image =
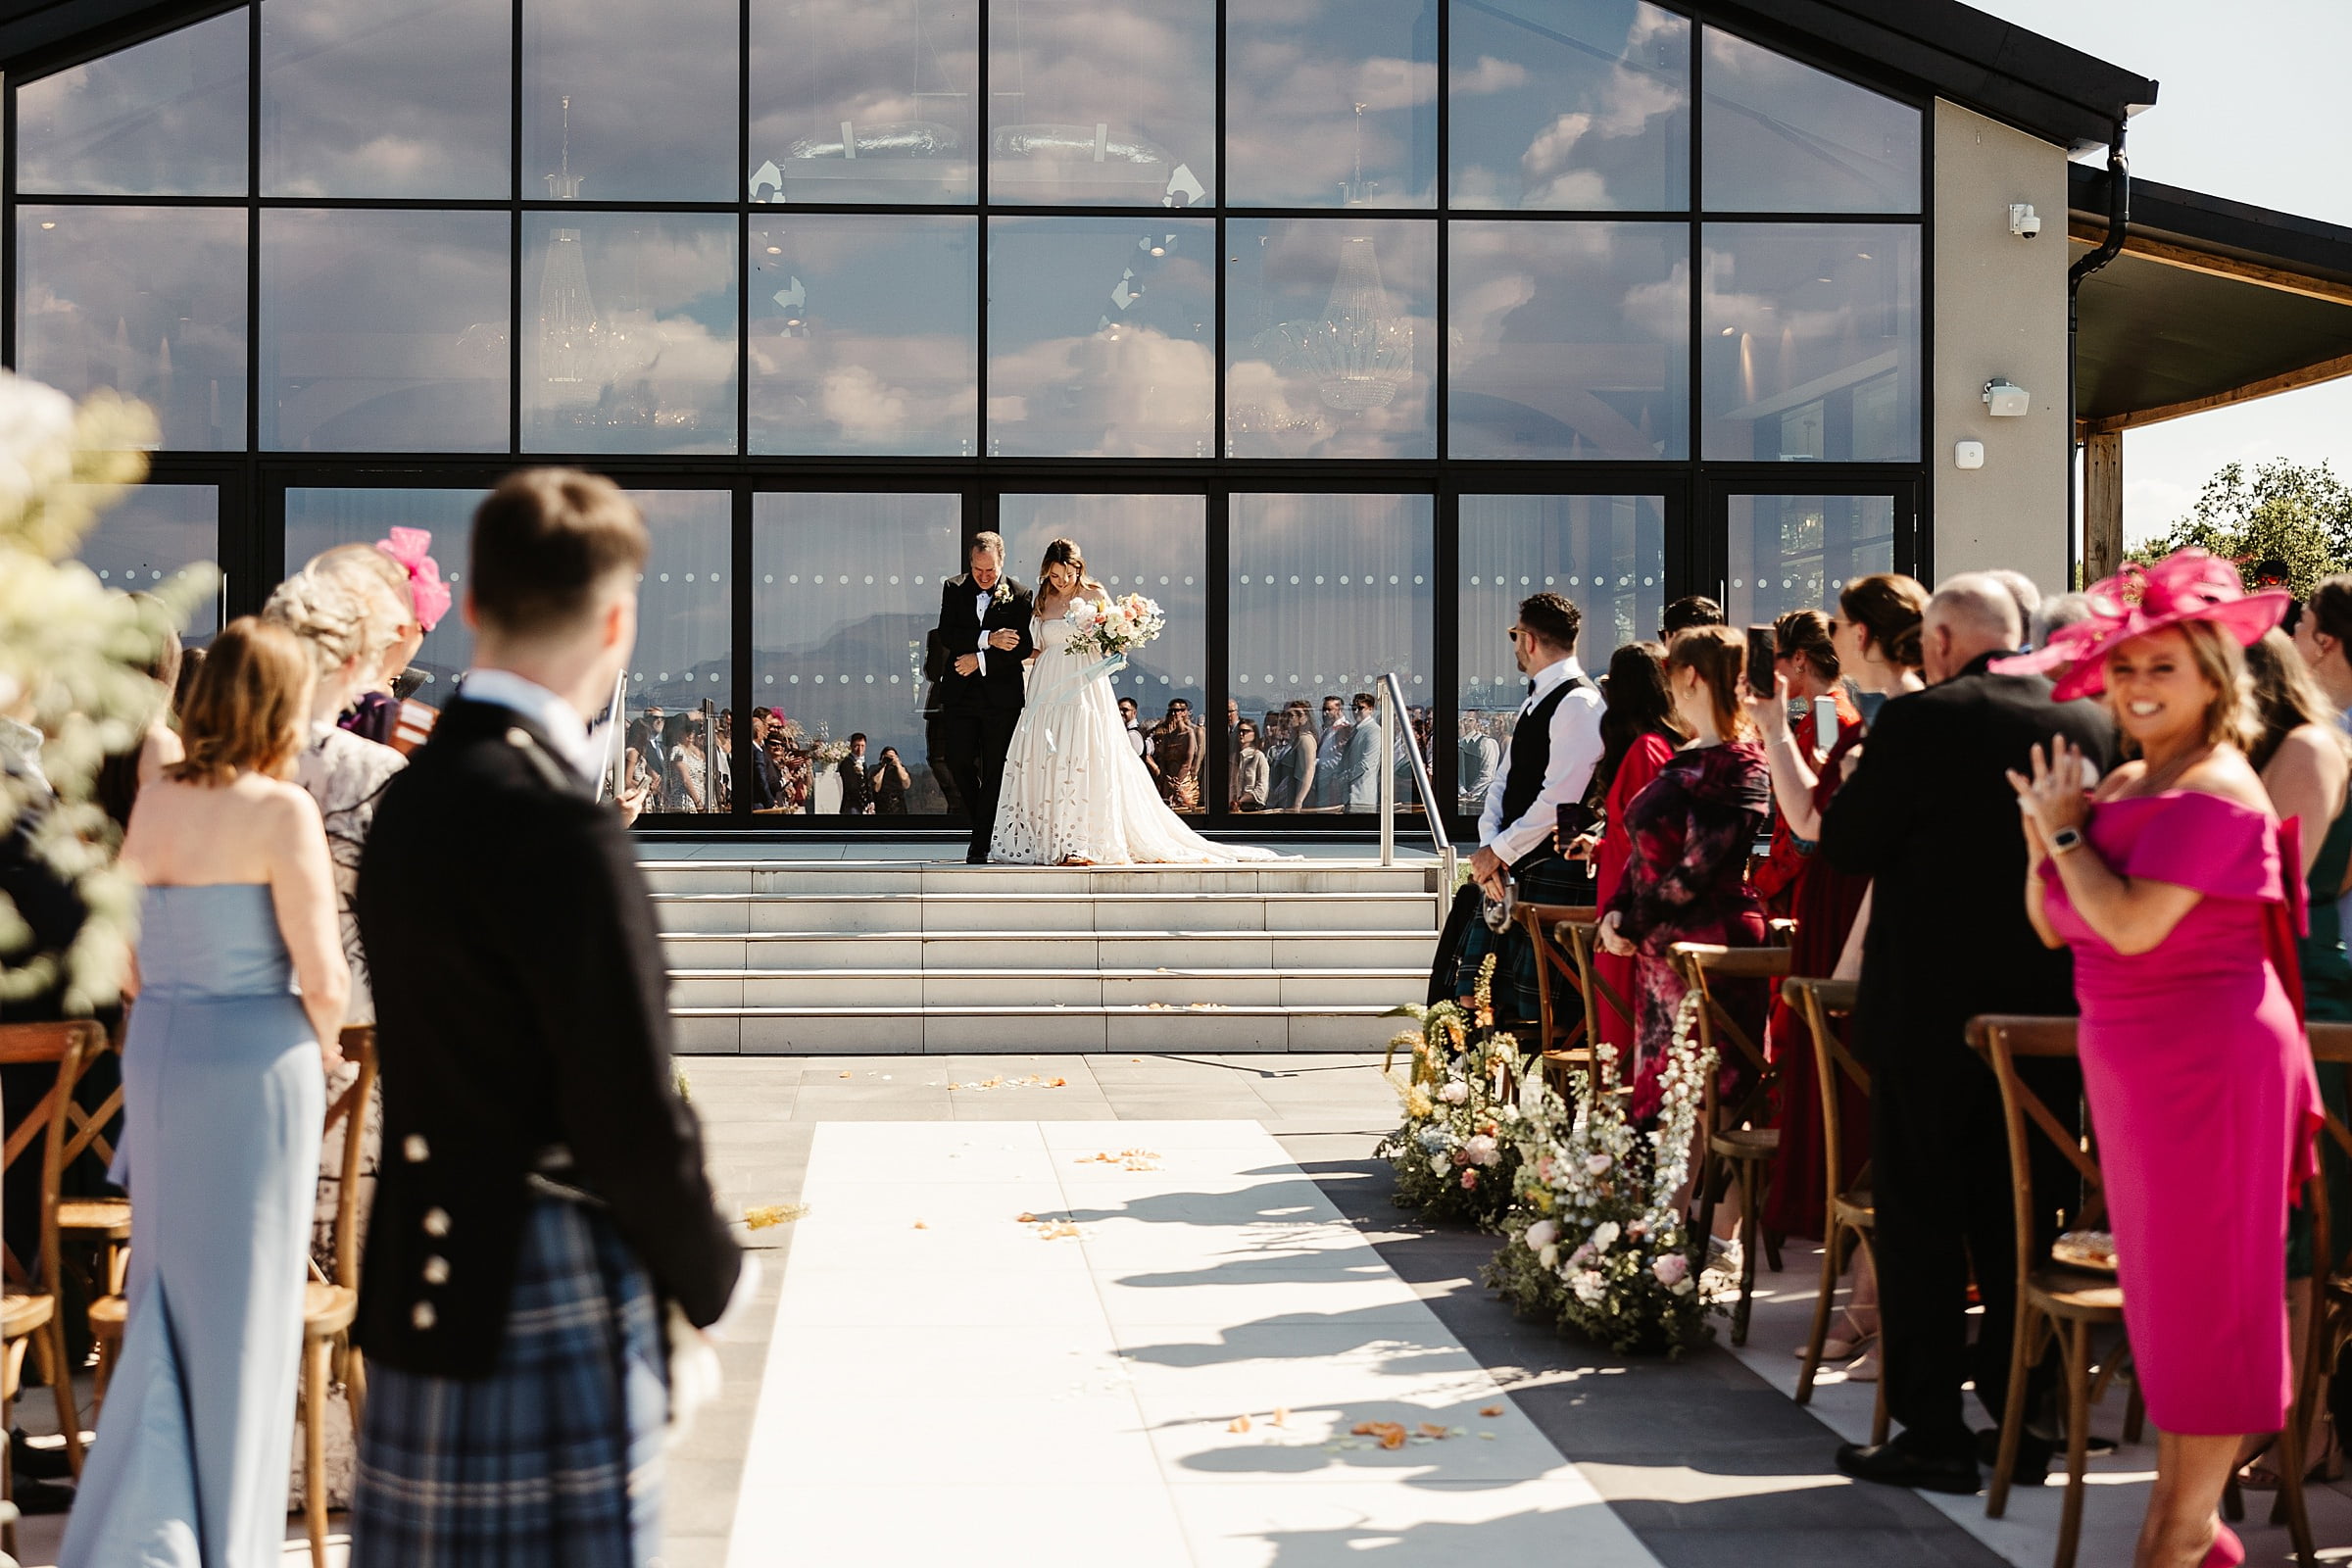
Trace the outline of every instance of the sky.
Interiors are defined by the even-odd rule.
[[[2343,69],[2352,56],[2352,2],[2337,0],[1972,0],[1977,8],[2160,82],[2159,102],[2131,124],[2128,146],[2134,175],[2340,224],[2352,225],[2352,137],[2343,111]],[[2227,463],[2284,457],[2305,465],[2330,461],[2339,476],[2352,478],[2352,377],[2127,432],[2124,458],[2127,539],[2144,539],[2187,513],[2207,477]],[[2213,21],[2226,10],[2229,26],[2217,33]]]

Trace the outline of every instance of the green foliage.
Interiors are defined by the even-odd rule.
[[[2301,598],[2323,577],[2352,568],[2352,487],[2339,480],[2326,462],[2308,468],[2278,458],[2261,465],[2249,475],[2241,464],[2228,464],[2209,480],[2189,515],[2131,553],[2131,559],[2149,564],[2184,547],[2198,547],[2237,564],[2249,589],[2257,588],[2257,567],[2272,561],[2284,566],[2285,585]]]

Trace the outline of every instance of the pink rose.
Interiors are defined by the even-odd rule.
[[[1477,1171],[1472,1168],[1464,1168],[1461,1177],[1461,1186],[1466,1190],[1475,1190],[1477,1183]]]
[[[1671,1288],[1683,1282],[1689,1275],[1689,1259],[1687,1255],[1679,1251],[1665,1253],[1652,1261],[1651,1270],[1660,1283]]]

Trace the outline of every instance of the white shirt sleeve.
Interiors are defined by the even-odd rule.
[[[1484,797],[1478,832],[1479,844],[1492,847],[1503,824],[1501,814],[1503,791],[1509,763],[1509,744],[1507,740],[1499,748],[1496,763],[1491,773]]]
[[[1581,801],[1603,750],[1600,732],[1601,700],[1598,692],[1587,684],[1572,687],[1551,713],[1548,760],[1544,783],[1535,803],[1520,817],[1490,836],[1482,829],[1482,838],[1505,863],[1515,861],[1547,842],[1556,823],[1556,807]],[[1490,791],[1490,814],[1500,817],[1499,791]]]
[[[985,625],[985,616],[991,596],[988,592],[981,592],[976,599],[976,612],[981,623],[976,648],[979,662],[978,673],[985,676],[987,672],[987,660],[989,632]]]

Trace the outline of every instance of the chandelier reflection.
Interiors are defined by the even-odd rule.
[[[1336,275],[1321,319],[1279,323],[1263,335],[1276,365],[1311,376],[1325,406],[1343,413],[1364,413],[1388,406],[1414,369],[1414,334],[1411,320],[1396,314],[1382,281],[1373,239],[1368,234],[1344,237]]]

